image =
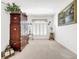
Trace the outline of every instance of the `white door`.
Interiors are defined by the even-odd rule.
[[[47,21],[46,21],[42,19],[43,20],[37,20],[32,22],[32,30],[33,38],[36,39],[45,39],[49,36],[47,35],[48,33],[48,26]]]

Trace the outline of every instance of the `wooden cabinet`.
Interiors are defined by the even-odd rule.
[[[21,22],[23,19],[23,14],[17,13],[11,13],[10,16],[10,45],[14,50],[21,51],[22,50],[24,46],[26,46],[27,43],[28,45],[28,38],[29,40],[28,36],[21,36]],[[24,17],[26,18],[25,15]]]
[[[14,50],[21,50],[21,44],[20,40],[21,42],[20,38],[21,34],[19,33],[21,32],[20,29],[20,22],[21,18],[20,17],[21,14],[17,13],[11,13],[10,16],[10,44],[13,49],[14,47]]]

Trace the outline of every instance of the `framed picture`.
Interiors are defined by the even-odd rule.
[[[64,24],[65,24],[65,16],[64,12],[60,12],[62,13],[59,13],[58,20],[58,25],[60,25],[60,26]]]
[[[70,5],[65,8],[65,25],[72,24],[74,23],[74,6],[72,2]]]
[[[77,3],[76,5],[77,1],[75,0],[70,4],[58,14],[58,26],[60,26],[72,24],[77,23]]]

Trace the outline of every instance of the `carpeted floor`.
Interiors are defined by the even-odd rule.
[[[65,48],[55,41],[51,40],[30,40],[28,45],[20,52],[17,53],[12,57],[8,59],[77,59],[75,54]]]

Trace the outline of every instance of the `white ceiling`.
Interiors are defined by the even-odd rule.
[[[57,9],[58,11],[60,7],[66,5],[64,4],[69,4],[69,2],[73,1],[71,0],[3,0],[1,1],[6,3],[9,2],[11,3],[14,2],[19,5],[22,11],[27,13],[28,14],[55,14],[53,13],[57,12]]]

